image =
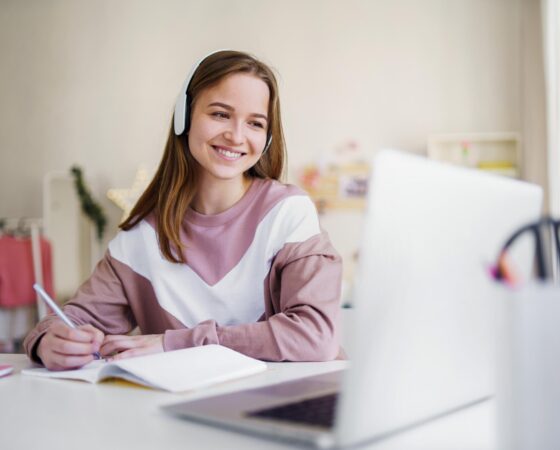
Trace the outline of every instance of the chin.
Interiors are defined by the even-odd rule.
[[[242,172],[236,171],[235,173],[227,171],[215,171],[217,172],[212,172],[212,175],[215,179],[225,181],[232,181],[236,179],[242,180],[245,172],[243,170]]]

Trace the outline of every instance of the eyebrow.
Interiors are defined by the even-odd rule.
[[[214,102],[208,105],[209,107],[214,106],[221,107],[229,111],[234,111],[233,107],[227,104],[219,102]],[[268,117],[266,115],[258,113],[252,113],[251,116],[262,118],[267,121],[268,121]]]

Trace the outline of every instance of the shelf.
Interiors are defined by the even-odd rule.
[[[520,138],[518,133],[510,132],[500,133],[481,133],[447,134],[431,135],[428,140],[428,156],[433,159],[472,168],[475,168],[497,174],[517,178],[521,176]]]

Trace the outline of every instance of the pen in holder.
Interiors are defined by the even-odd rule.
[[[504,284],[498,316],[497,338],[497,375],[496,392],[498,448],[502,450],[544,450],[560,448],[560,349],[560,286],[554,282],[553,275],[559,264],[560,250],[559,233],[560,221],[548,218],[529,224],[521,228],[508,239],[499,255],[494,276]],[[523,281],[515,272],[508,255],[511,247],[523,234],[534,238],[535,270],[535,279]]]
[[[537,279],[543,282],[558,281],[558,268],[560,265],[560,220],[556,220],[550,217],[544,217],[538,222],[525,225],[515,232],[506,242],[502,248],[495,269],[495,276],[497,280],[502,280],[509,284],[513,281],[517,282],[519,280],[511,280],[512,275],[507,256],[508,251],[517,240],[523,235],[528,234],[534,238],[535,250],[536,275]]]

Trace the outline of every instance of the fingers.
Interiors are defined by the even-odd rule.
[[[97,335],[95,331],[102,333],[89,324],[80,326],[74,329],[69,327],[62,322],[56,322],[49,328],[49,332],[51,332],[61,339],[73,341],[78,342],[90,343],[94,341]]]
[[[93,360],[93,349],[94,347],[92,343],[84,343],[69,341],[60,338],[53,333],[47,332],[40,342],[39,347],[37,352],[43,363],[49,370],[68,370],[83,366]]]
[[[59,339],[54,342],[55,344],[53,351],[62,355],[90,355],[94,353],[99,349],[98,345],[92,342],[85,343],[61,339]]]
[[[90,325],[85,325],[81,326],[76,329],[72,329],[61,322],[56,322],[51,325],[46,333],[42,338],[37,349],[37,353],[45,366],[50,370],[66,370],[80,367],[90,362],[94,359],[93,354],[98,351],[103,338],[103,333]]]
[[[115,336],[106,336],[100,350],[100,351],[103,356],[112,356],[109,360],[116,360],[130,357],[162,352],[164,351],[163,346],[163,335],[145,335],[135,336],[115,335]]]
[[[124,359],[139,356],[162,352],[163,350],[163,346],[158,344],[158,339],[149,337],[148,339],[142,341],[142,345],[121,352],[110,358],[109,361]]]
[[[124,359],[132,357],[144,355],[153,353],[155,352],[151,349],[147,347],[138,347],[132,349],[121,352],[110,358],[109,361]]]
[[[101,345],[105,337],[104,333],[90,324],[79,326],[78,329],[81,330],[88,332],[93,336],[93,340],[92,342],[98,345],[98,349]]]
[[[132,349],[143,345],[143,341],[136,336],[113,335],[115,336],[106,336],[100,348],[100,352],[102,356],[110,355],[116,352],[120,352]]]

